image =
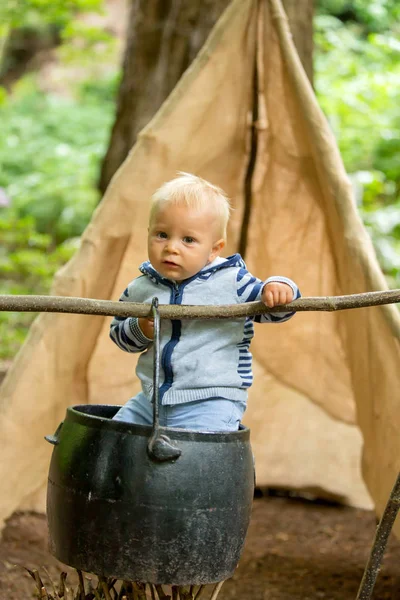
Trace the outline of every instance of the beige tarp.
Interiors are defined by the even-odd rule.
[[[204,49],[150,124],[143,130],[135,147],[115,177],[82,238],[81,249],[55,280],[53,294],[117,300],[126,283],[138,274],[137,267],[146,257],[146,233],[150,194],[180,169],[198,174],[226,189],[235,208],[229,232],[228,254],[237,251],[245,206],[244,190],[249,158],[254,63],[257,58],[259,82],[259,105],[257,157],[252,182],[251,212],[245,258],[250,271],[262,278],[279,273],[294,278],[305,296],[348,294],[386,288],[368,237],[353,205],[351,190],[333,139],[298,60],[278,1],[235,0],[215,27]],[[370,508],[374,502],[380,515],[400,467],[399,404],[399,316],[393,306],[326,313],[318,312],[300,313],[286,324],[257,326],[254,350],[256,383],[251,391],[246,422],[251,428],[259,485],[284,486],[311,490],[341,498],[346,503]],[[108,340],[110,318],[48,314],[38,317],[1,390],[0,419],[2,499],[0,521],[19,508],[42,508],[51,448],[42,438],[53,431],[63,418],[67,406],[80,403],[124,403],[139,387],[134,375],[135,357],[120,351]]]

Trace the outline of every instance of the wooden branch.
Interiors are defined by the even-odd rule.
[[[79,586],[78,588],[79,592],[80,600],[85,600],[85,589],[83,575],[81,570],[77,569],[76,571],[77,571],[79,582]]]
[[[224,582],[225,581],[222,581],[217,584],[216,585],[214,589],[211,597],[210,600],[216,600],[220,590]]]
[[[400,302],[400,290],[396,289],[341,296],[313,297],[300,298],[287,305],[276,306],[272,310],[260,302],[252,302],[236,305],[159,305],[160,318],[171,319],[200,319],[233,318],[262,314],[273,312],[334,311],[375,306]],[[143,317],[150,316],[150,304],[133,303],[73,297],[28,295],[0,295],[0,311],[33,312],[48,312],[82,314],[104,316]]]
[[[155,584],[155,587],[160,600],[171,600],[171,598],[170,596],[165,594],[161,585],[159,584]]]
[[[145,600],[147,599],[146,592],[146,585],[145,583],[137,582],[132,582],[133,589],[138,600]]]
[[[105,599],[108,600],[112,600],[111,597],[106,579],[103,577],[99,577],[99,581],[101,582],[101,585]]]
[[[400,475],[399,473],[388,500],[383,514],[376,531],[374,540],[369,559],[366,566],[357,596],[356,600],[371,600],[373,591],[381,565],[383,557],[392,528],[400,508]]]
[[[154,584],[151,583],[149,584],[150,588],[151,596],[151,600],[156,600],[155,589]]]
[[[199,600],[203,594],[203,593],[205,590],[205,585],[203,584],[204,585],[200,585],[199,589],[198,589],[196,594],[195,596],[195,600]]]

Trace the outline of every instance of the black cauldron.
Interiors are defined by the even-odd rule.
[[[215,583],[232,576],[241,554],[249,522],[254,488],[254,469],[248,429],[243,427],[236,432],[214,433],[158,427],[158,393],[156,397],[153,427],[130,424],[111,420],[119,407],[102,405],[84,405],[68,408],[65,419],[54,435],[46,437],[54,446],[48,480],[47,511],[51,551],[57,559],[80,570],[127,580],[176,585]],[[155,350],[159,341],[158,325],[155,318]],[[158,385],[158,355],[155,359],[155,381]]]

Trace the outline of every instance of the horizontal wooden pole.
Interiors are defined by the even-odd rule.
[[[165,305],[159,304],[160,318],[171,319],[204,319],[244,317],[272,312],[335,311],[349,309],[369,307],[400,302],[400,289],[339,296],[315,297],[306,297],[298,299],[287,305],[280,305],[271,309],[260,302],[252,302],[236,305]],[[139,317],[150,316],[149,304],[121,302],[74,297],[27,295],[0,295],[0,311],[27,312],[47,312],[81,314],[104,316]]]

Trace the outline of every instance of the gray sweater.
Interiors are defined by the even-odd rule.
[[[169,405],[219,397],[237,401],[246,401],[248,388],[252,385],[252,357],[249,349],[254,333],[254,322],[278,323],[288,320],[294,313],[269,313],[252,317],[245,317],[233,320],[161,320],[161,336],[160,402],[164,405]],[[301,296],[295,283],[286,277],[270,277],[264,282],[250,274],[238,253],[225,259],[219,257],[194,276],[179,283],[163,278],[148,261],[139,266],[143,275],[133,280],[121,296],[120,301],[150,303],[155,296],[161,304],[176,304],[201,305],[232,304],[260,300],[263,286],[271,281],[287,283],[293,290],[295,299]],[[111,322],[110,337],[124,351],[136,353],[140,352],[136,373],[142,384],[142,390],[150,400],[153,392],[153,343],[141,331],[136,318],[115,317]]]

